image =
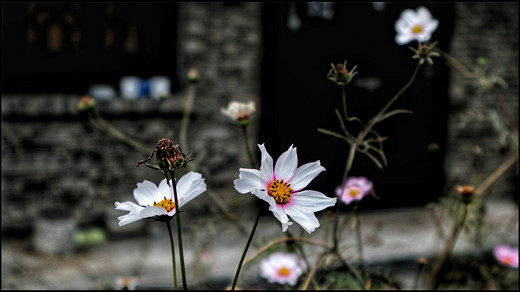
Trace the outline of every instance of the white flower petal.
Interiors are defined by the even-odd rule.
[[[318,220],[312,211],[304,209],[292,204],[288,204],[285,207],[285,212],[305,230],[310,234],[318,227],[321,225]]]
[[[276,163],[274,170],[275,178],[278,180],[283,180],[286,182],[290,181],[296,172],[298,160],[296,152],[296,148],[291,145],[288,150],[281,154]]]
[[[120,221],[119,222],[118,225],[121,226],[127,225],[128,224],[139,220],[142,219],[141,215],[138,213],[128,213],[130,214],[120,216],[116,218]]]
[[[145,180],[141,183],[137,183],[137,187],[134,191],[134,197],[137,203],[138,204],[144,206],[149,205],[153,205],[153,202],[157,200],[158,196],[160,196],[156,185],[149,181]]]
[[[268,183],[272,181],[274,177],[273,172],[273,160],[266,150],[264,144],[258,144],[258,146],[261,152],[261,162],[260,171],[261,171],[263,175],[264,181]]]
[[[293,194],[290,201],[291,204],[299,208],[311,211],[312,212],[317,212],[329,207],[333,206],[337,203],[337,198],[331,198],[323,194],[323,193],[311,190],[306,190]]]
[[[298,191],[304,188],[318,175],[326,169],[320,165],[320,161],[317,161],[313,163],[308,163],[301,166],[297,170],[290,182],[292,187],[294,191]]]
[[[235,189],[239,192],[243,194],[250,192],[257,188],[265,188],[266,184],[264,180],[264,176],[261,171],[254,169],[250,169],[240,168],[239,171],[239,179],[234,180]]]
[[[166,197],[166,199],[173,199],[173,191],[172,187],[168,185],[168,181],[170,181],[170,185],[171,184],[171,180],[167,180],[165,177],[160,183],[158,189],[158,194],[156,198],[155,199],[156,202],[158,202],[162,200]]]
[[[267,190],[264,188],[258,188],[254,190],[253,189],[252,193],[259,198],[267,202],[271,206],[276,204],[276,203],[273,197],[269,196]]]
[[[115,209],[118,210],[126,211],[130,211],[130,213],[138,213],[144,208],[132,202],[128,201],[125,202],[121,202],[123,203],[117,202],[115,204]]]
[[[150,217],[163,215],[167,215],[168,213],[165,208],[154,206],[148,206],[144,208],[140,213],[141,218],[146,218]]]
[[[206,191],[206,185],[203,178],[201,174],[196,172],[190,172],[184,175],[178,182],[177,185],[179,205],[179,208],[187,203],[202,193]]]
[[[283,209],[280,205],[275,204],[270,206],[269,210],[273,212],[274,216],[282,223],[282,232],[285,232],[288,228],[288,226],[292,225],[292,222],[289,222],[287,215]]]

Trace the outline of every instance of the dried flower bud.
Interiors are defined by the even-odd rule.
[[[145,163],[152,158],[154,153],[156,154],[158,169],[165,170],[170,170],[172,171],[177,169],[182,168],[191,160],[182,152],[179,145],[174,144],[171,140],[163,138],[159,140],[154,150],[147,159],[139,161],[136,165],[139,166],[139,164]]]
[[[475,188],[473,186],[465,185],[463,186],[457,186],[456,188],[460,195],[460,197],[462,201],[464,204],[468,204],[472,202],[473,197]]]

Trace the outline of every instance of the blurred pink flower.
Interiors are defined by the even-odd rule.
[[[518,252],[518,247],[514,248],[506,245],[497,245],[494,249],[494,254],[497,259],[501,264],[512,267],[517,268],[518,268],[518,261],[519,257]]]
[[[279,252],[275,252],[265,259],[261,261],[260,266],[260,272],[261,276],[267,279],[270,283],[289,284],[290,286],[294,286],[297,283],[298,279],[303,272],[306,266],[304,261],[299,258],[296,254],[291,253]]]
[[[353,201],[359,201],[372,190],[373,185],[371,181],[364,177],[351,177],[347,179],[344,187],[338,186],[335,190],[336,195],[340,197],[344,204],[349,204]]]
[[[411,9],[406,9],[400,13],[400,18],[395,23],[395,29],[397,33],[395,40],[397,44],[404,45],[414,40],[421,42],[429,41],[433,32],[437,29],[439,22],[438,20],[433,18],[429,10],[422,6],[415,11]]]

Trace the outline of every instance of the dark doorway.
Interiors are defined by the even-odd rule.
[[[417,62],[408,46],[417,46],[417,41],[404,46],[396,45],[394,24],[403,9],[410,8],[415,9],[422,4],[410,3],[386,3],[383,7],[370,3],[354,3],[301,2],[295,3],[263,3],[263,23],[264,51],[262,73],[262,111],[259,143],[264,143],[274,160],[292,144],[297,147],[299,164],[320,160],[326,171],[320,174],[307,188],[321,191],[330,196],[334,196],[334,188],[341,184],[349,147],[346,141],[318,132],[317,127],[342,133],[339,122],[333,109],[343,109],[340,87],[325,78],[332,64],[342,63],[347,59],[347,68],[358,65],[356,81],[347,86],[347,103],[349,114],[360,118],[365,123],[379,111],[409,80]],[[446,150],[447,120],[449,112],[448,95],[449,69],[440,57],[432,65],[422,66],[413,85],[392,105],[391,109],[408,109],[414,113],[396,115],[377,125],[374,129],[383,136],[390,137],[383,144],[389,167],[380,169],[365,155],[357,153],[349,176],[365,176],[373,182],[376,193],[381,199],[366,198],[359,208],[381,208],[419,206],[438,199],[442,194],[445,180],[443,168],[443,161]],[[454,14],[454,3],[428,3],[426,6],[440,23],[432,37],[441,49],[448,51],[453,28]],[[360,129],[357,123],[351,122],[346,127],[356,134]]]

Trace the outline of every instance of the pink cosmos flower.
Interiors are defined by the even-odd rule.
[[[406,9],[401,12],[400,17],[395,23],[395,29],[397,33],[395,40],[397,44],[404,45],[414,40],[421,42],[429,41],[433,32],[437,29],[439,22],[437,19],[433,19],[429,10],[422,6],[415,11],[411,9]]]
[[[243,194],[250,192],[259,198],[269,203],[269,209],[282,224],[282,230],[284,233],[292,222],[289,222],[288,216],[301,225],[310,235],[320,224],[314,213],[336,204],[337,198],[330,198],[320,192],[311,190],[303,190],[318,174],[325,170],[318,161],[297,167],[298,159],[295,148],[291,145],[287,151],[281,154],[273,169],[273,159],[267,152],[263,144],[258,146],[262,153],[260,170],[240,168],[239,178],[234,181],[235,190]]]
[[[518,268],[518,262],[519,256],[518,251],[518,247],[514,248],[506,245],[497,245],[494,249],[494,254],[497,259],[501,264],[512,267],[517,268]]]
[[[336,195],[340,197],[344,204],[348,205],[353,201],[359,201],[372,190],[373,185],[371,181],[364,177],[351,177],[348,178],[344,187],[338,186],[335,190]]]
[[[291,253],[279,252],[275,252],[265,259],[261,261],[260,266],[260,272],[261,276],[267,279],[270,283],[289,284],[290,286],[294,286],[303,272],[306,266],[304,261],[299,258],[296,254]]]

